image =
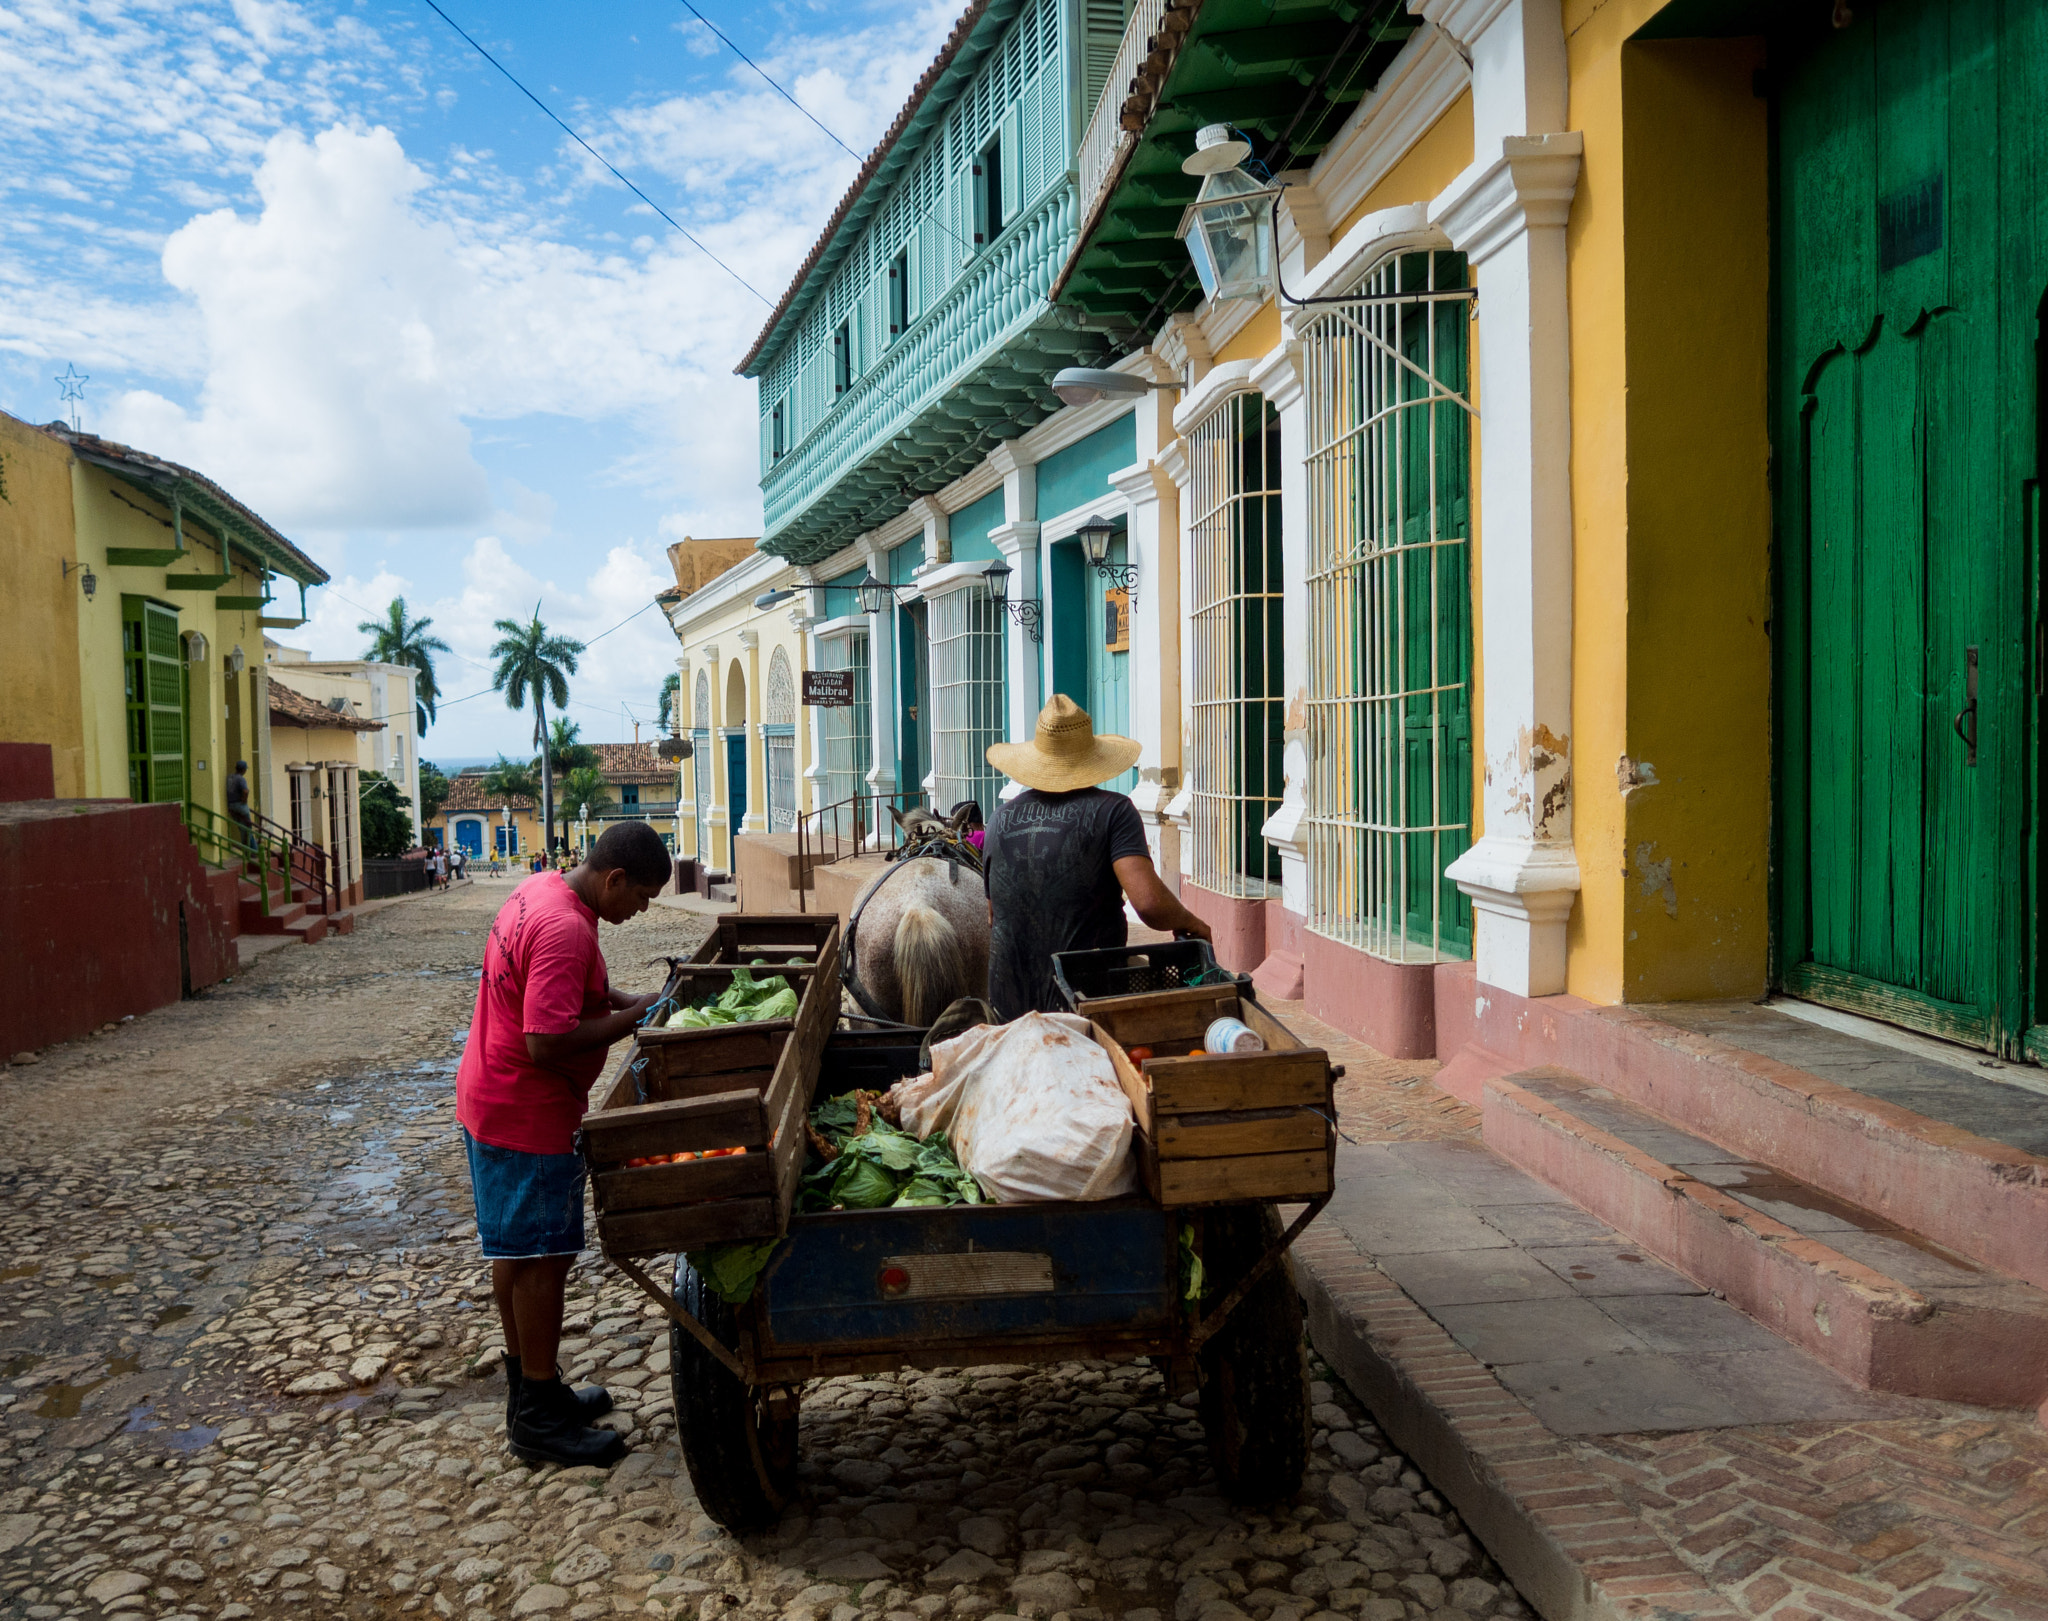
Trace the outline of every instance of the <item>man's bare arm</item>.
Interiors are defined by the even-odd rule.
[[[1210,927],[1185,907],[1165,885],[1148,856],[1127,856],[1114,862],[1114,871],[1130,904],[1147,926],[1207,940],[1213,939]]]

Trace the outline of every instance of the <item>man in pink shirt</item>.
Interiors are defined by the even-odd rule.
[[[599,918],[619,925],[640,914],[671,878],[670,857],[658,834],[643,821],[608,827],[584,862],[565,874],[547,870],[517,887],[488,931],[476,1006],[457,1078],[457,1108],[468,1154],[479,1232],[505,1334],[509,1439],[513,1451],[526,1462],[610,1466],[626,1453],[623,1437],[592,1424],[613,1405],[598,1387],[571,1392],[560,1378],[557,1360],[567,1275],[584,1245],[585,1166],[573,1140],[610,1046],[631,1032],[659,992],[634,997],[611,989],[598,940]]]

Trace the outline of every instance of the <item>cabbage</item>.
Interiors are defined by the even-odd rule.
[[[756,1242],[734,1242],[687,1254],[687,1259],[713,1293],[729,1304],[742,1305],[749,1299],[760,1276],[765,1270],[779,1240],[770,1239]]]

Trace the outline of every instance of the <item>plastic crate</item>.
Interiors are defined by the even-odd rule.
[[[1219,965],[1207,940],[1190,939],[1085,951],[1055,953],[1052,958],[1055,981],[1070,1007],[1079,1012],[1086,1001],[1198,987],[1233,986],[1242,997],[1254,996],[1250,974],[1233,974]]]

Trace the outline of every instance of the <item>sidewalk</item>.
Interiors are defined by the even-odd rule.
[[[1345,1133],[1336,1198],[1294,1251],[1318,1350],[1372,1408],[1391,1438],[1425,1470],[1549,1621],[1580,1617],[1772,1617],[1776,1621],[2048,1617],[2048,1435],[2033,1415],[1875,1394],[1852,1385],[1482,1146],[1479,1114],[1433,1086],[1434,1063],[1394,1062],[1308,1016],[1299,1004],[1269,1003],[1280,1020],[1347,1068],[1337,1096]]]

